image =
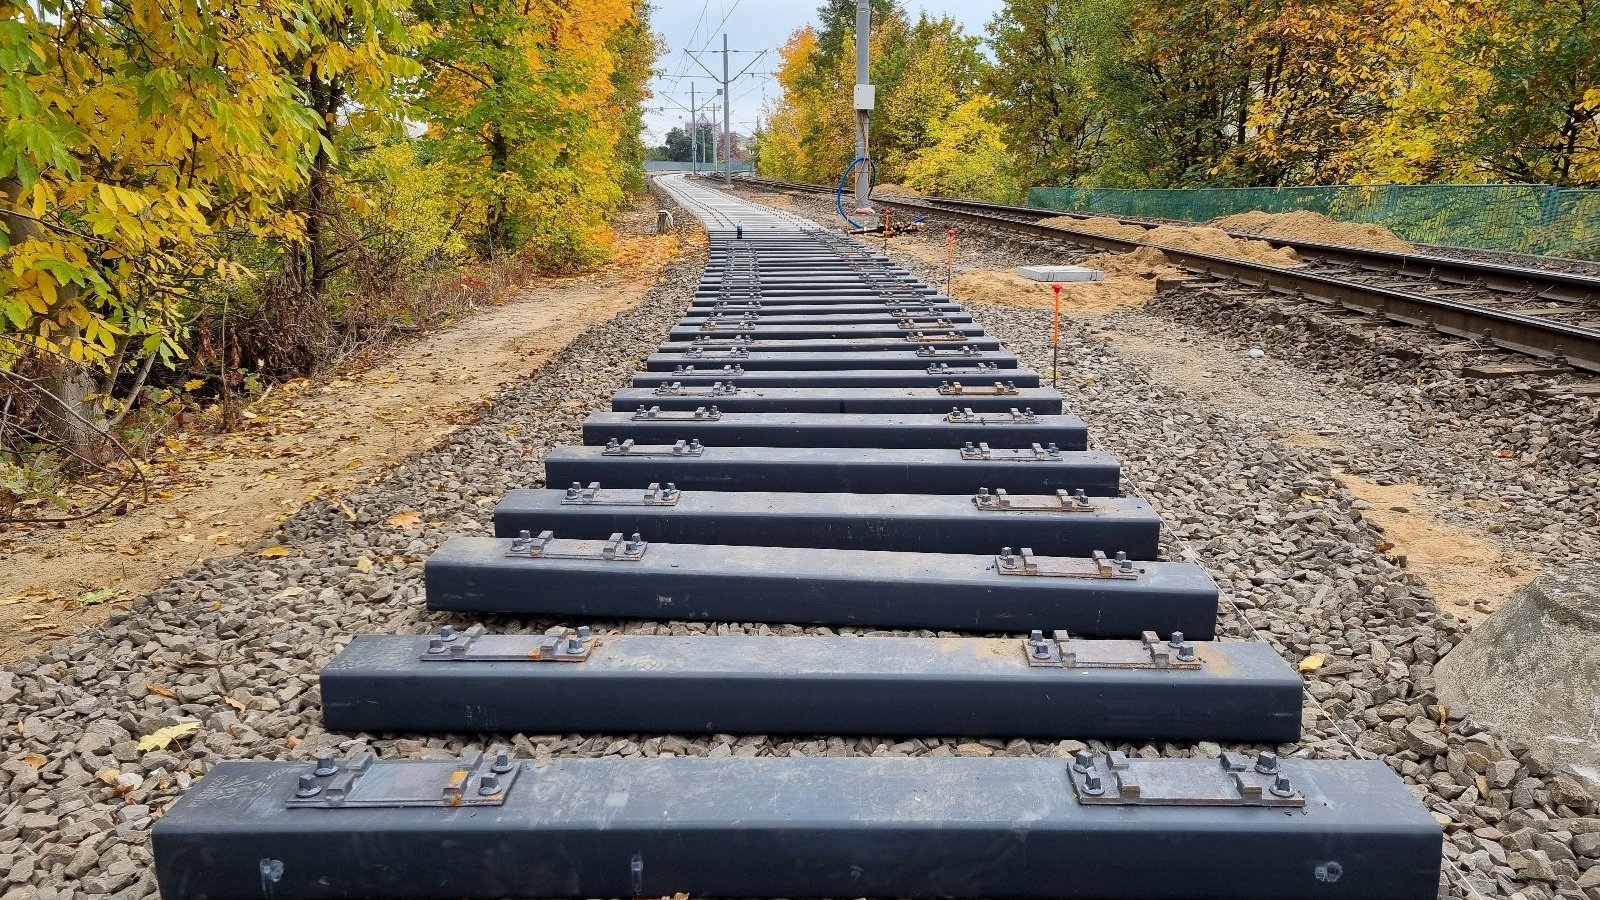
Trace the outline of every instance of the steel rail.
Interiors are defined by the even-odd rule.
[[[1420,253],[1407,253],[1246,232],[1226,231],[1230,236],[1241,239],[1262,240],[1292,248],[1301,255],[1330,262],[1354,266],[1390,275],[1429,278],[1450,283],[1483,287],[1491,290],[1525,295],[1525,299],[1544,299],[1567,302],[1600,302],[1600,277]],[[1032,207],[985,203],[954,198],[928,197],[922,199],[931,206],[948,206],[1034,216],[1040,219],[1062,216],[1087,219],[1088,215]],[[1145,223],[1117,218],[1119,222],[1149,228],[1154,227]],[[1173,223],[1191,227],[1196,223]]]
[[[1222,278],[1285,295],[1334,303],[1345,308],[1471,340],[1482,340],[1497,347],[1600,374],[1600,331],[1525,314],[1351,280],[1116,237],[1083,230],[1017,220],[985,211],[997,208],[993,205],[960,200],[961,209],[940,198],[873,198],[882,205],[925,212],[1120,253],[1147,246],[1162,252],[1178,267],[1197,274]],[[1595,296],[1600,297],[1600,279],[1505,266],[1492,266],[1530,280],[1546,278],[1565,284],[1594,281]],[[829,192],[828,188],[791,182],[746,178],[745,183],[774,186],[816,193]],[[1454,265],[1483,267],[1487,265],[1454,260]],[[1357,255],[1370,253],[1356,248],[1341,248]],[[1025,210],[1029,208],[997,207],[1002,210]],[[1428,262],[1442,257],[1417,257]]]

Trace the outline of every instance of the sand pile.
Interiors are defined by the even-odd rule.
[[[1282,267],[1295,267],[1304,264],[1291,248],[1276,248],[1264,241],[1234,238],[1220,228],[1207,226],[1181,226],[1163,225],[1150,229],[1101,217],[1083,219],[1061,216],[1042,220],[1041,224],[1075,229],[1127,240],[1134,240],[1165,247],[1238,259]]]
[[[1141,248],[1126,254],[1101,254],[1084,259],[1080,264],[1105,271],[1104,281],[1064,283],[1061,299],[1063,313],[1094,313],[1143,304],[1155,295],[1157,276],[1182,274],[1169,264],[1161,252],[1153,248]],[[1047,308],[1055,304],[1051,283],[1031,281],[1010,271],[973,270],[957,274],[951,284],[951,295],[961,300]]]
[[[1079,265],[1102,270],[1108,279],[1119,277],[1139,277],[1152,279],[1162,275],[1178,276],[1184,273],[1172,265],[1161,251],[1153,247],[1141,247],[1126,253],[1102,253],[1093,255],[1082,260]]]
[[[1304,264],[1292,248],[1276,248],[1266,241],[1234,238],[1221,229],[1207,226],[1175,226],[1163,225],[1146,232],[1144,241],[1158,246],[1228,257],[1283,267],[1296,267]]]
[[[1102,217],[1078,218],[1067,216],[1058,216],[1041,220],[1038,224],[1053,227],[1058,227],[1090,232],[1116,238],[1130,240],[1144,240],[1147,231],[1143,226],[1121,223],[1114,219]]]
[[[1268,235],[1287,238],[1405,253],[1416,252],[1416,247],[1383,226],[1369,223],[1335,221],[1319,213],[1307,211],[1274,214],[1255,211],[1215,219],[1210,224],[1229,231]]]

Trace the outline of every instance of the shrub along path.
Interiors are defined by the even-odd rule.
[[[243,429],[223,435],[179,436],[153,466],[151,504],[131,504],[125,514],[59,528],[14,529],[0,538],[0,662],[32,655],[79,626],[97,624],[147,591],[203,561],[264,544],[280,523],[310,499],[339,497],[356,485],[384,476],[404,457],[438,443],[445,434],[470,421],[507,385],[525,382],[590,326],[638,305],[681,249],[678,235],[653,236],[655,202],[646,198],[618,223],[618,249],[611,266],[585,276],[539,281],[486,308],[402,347],[363,371],[341,373],[323,382],[296,382],[272,392],[248,410]]]

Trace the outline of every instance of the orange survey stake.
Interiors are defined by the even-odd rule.
[[[1054,308],[1052,338],[1052,365],[1051,369],[1052,387],[1057,386],[1058,380],[1060,305],[1062,285],[1058,282],[1052,284],[1054,296]]]

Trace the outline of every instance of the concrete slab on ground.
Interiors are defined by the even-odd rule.
[[[1100,281],[1104,279],[1104,273],[1100,270],[1074,265],[1032,265],[1018,267],[1018,275],[1034,281],[1045,282],[1077,282]]]

